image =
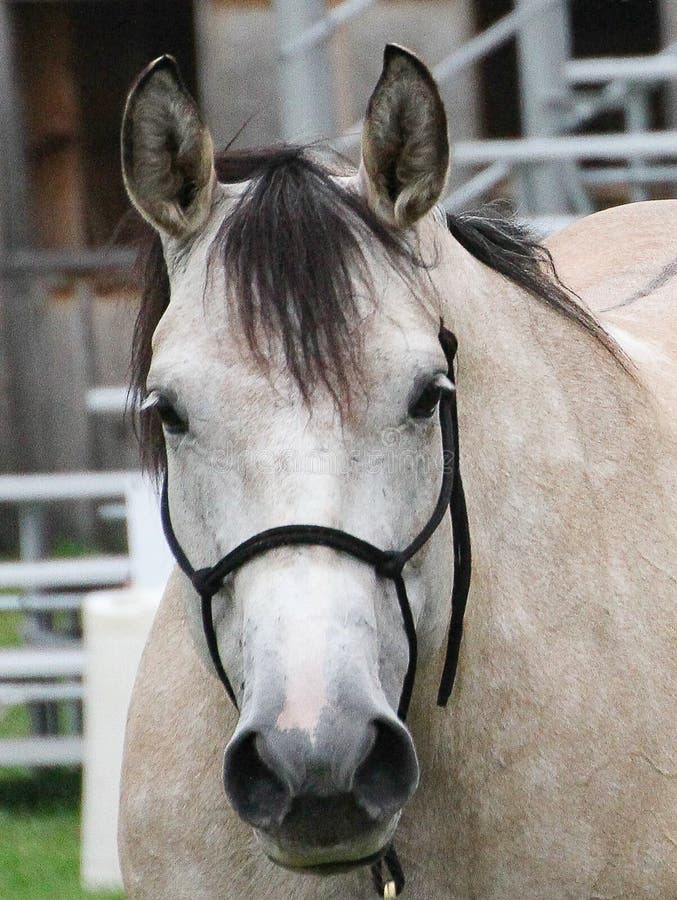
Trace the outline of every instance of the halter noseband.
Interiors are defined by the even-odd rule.
[[[453,531],[454,570],[452,594],[452,607],[445,660],[436,704],[445,706],[451,693],[456,673],[463,627],[463,618],[470,584],[471,552],[468,519],[460,473],[456,389],[440,396],[439,415],[443,452],[443,475],[438,500],[430,518],[419,533],[403,551],[383,550],[342,530],[317,525],[287,525],[264,530],[240,544],[213,566],[199,569],[193,568],[175,534],[170,517],[167,474],[162,486],[161,515],[165,536],[176,562],[192,583],[201,600],[202,621],[206,642],[215,670],[234,706],[238,708],[236,697],[220,657],[212,612],[212,598],[221,589],[227,576],[252,559],[280,546],[301,545],[321,545],[337,550],[373,567],[377,575],[394,583],[409,649],[409,658],[397,712],[401,722],[406,719],[414,684],[417,660],[417,638],[403,574],[403,567],[431,537],[443,519],[446,509],[450,509]],[[439,337],[448,362],[448,376],[455,388],[453,361],[457,345],[456,336],[442,327]],[[392,844],[384,858],[393,878],[398,895],[405,882]],[[375,884],[382,891],[381,863],[371,868]]]

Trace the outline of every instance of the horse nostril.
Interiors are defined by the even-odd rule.
[[[270,830],[281,826],[295,806],[297,813],[303,808],[298,803],[330,798],[335,806],[342,796],[373,822],[389,818],[396,814],[412,796],[418,784],[419,770],[413,742],[407,730],[398,720],[380,716],[353,730],[347,727],[342,732],[344,739],[341,755],[345,770],[342,774],[336,771],[331,761],[335,759],[336,743],[322,742],[324,749],[292,741],[290,745],[280,741],[278,732],[247,728],[233,738],[226,750],[224,762],[224,783],[226,794],[235,812],[245,821],[256,828]],[[303,771],[302,777],[293,778],[295,766]]]
[[[398,722],[391,722],[384,720],[376,720],[371,724],[375,731],[375,738],[367,755],[357,768],[353,782],[353,793],[357,801],[370,817],[374,819],[394,814],[401,809],[414,793],[418,784],[419,770],[416,754],[412,740],[405,728]]]
[[[258,751],[257,743],[261,736],[254,731],[246,731],[231,741],[226,750],[224,762],[224,785],[227,796],[235,811],[246,821],[254,827],[267,828],[280,824],[289,811],[291,804],[291,792],[285,783],[266,765]]]

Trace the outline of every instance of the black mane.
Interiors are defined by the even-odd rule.
[[[576,323],[604,346],[618,362],[625,366],[626,360],[621,350],[593,315],[583,306],[580,298],[560,281],[550,251],[536,239],[526,225],[499,211],[499,205],[488,205],[477,213],[465,213],[455,216],[447,214],[447,227],[456,240],[477,259],[552,308],[566,318]]]
[[[288,369],[306,401],[316,383],[323,383],[336,401],[350,396],[351,373],[359,370],[359,351],[355,334],[358,312],[355,289],[369,283],[368,269],[362,248],[371,238],[386,253],[392,263],[405,275],[415,261],[414,254],[396,232],[388,228],[357,194],[342,189],[324,168],[301,147],[285,147],[257,154],[226,155],[219,160],[218,175],[222,181],[242,180],[243,167],[248,185],[232,212],[224,219],[211,249],[209,264],[221,263],[233,288],[232,295],[249,347],[260,365],[265,368],[274,345],[281,340]]]
[[[224,183],[249,182],[235,207],[222,224],[210,251],[209,266],[221,262],[233,286],[232,301],[253,355],[264,368],[274,342],[281,342],[288,369],[306,400],[315,384],[322,383],[336,399],[350,396],[351,385],[359,371],[360,346],[355,337],[358,313],[355,286],[369,283],[368,267],[361,246],[369,241],[381,249],[405,280],[411,280],[411,268],[425,265],[412,248],[378,218],[358,195],[342,189],[331,177],[333,173],[301,147],[281,147],[268,150],[222,153],[216,160],[217,177]],[[582,327],[615,353],[615,345],[597,322],[559,282],[549,252],[520,225],[495,214],[447,216],[448,230],[474,257]],[[142,285],[142,298],[133,340],[130,392],[135,402],[143,396],[151,358],[151,337],[169,302],[169,282],[159,237],[147,226],[142,226],[138,262]],[[165,464],[164,438],[158,417],[152,409],[139,415],[139,434],[143,466],[159,475]]]

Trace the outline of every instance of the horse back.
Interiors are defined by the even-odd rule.
[[[637,203],[611,208],[587,217],[551,237],[547,243],[562,281],[578,295],[627,354],[663,408],[673,420],[677,399],[677,201],[668,200]]]

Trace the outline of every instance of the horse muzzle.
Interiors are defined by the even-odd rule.
[[[405,726],[392,714],[385,714],[365,717],[347,714],[330,724],[321,723],[313,734],[298,728],[283,730],[250,722],[238,729],[226,750],[224,765],[224,786],[230,803],[241,818],[254,827],[266,853],[276,862],[289,867],[320,870],[329,867],[360,865],[379,857],[394,833],[402,808],[415,792],[419,777],[419,767],[413,742]]]

